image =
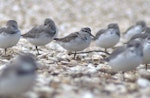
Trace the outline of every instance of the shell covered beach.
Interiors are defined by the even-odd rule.
[[[93,52],[81,54],[77,54],[77,60],[73,60],[73,55],[68,55],[68,52],[61,47],[54,41],[47,45],[39,47],[40,51],[40,55],[37,55],[37,61],[40,63],[38,71],[38,78],[34,88],[22,97],[20,98],[102,98],[150,98],[150,67],[147,71],[144,65],[139,66],[136,71],[127,72],[124,74],[125,80],[122,80],[123,73],[112,74],[110,66],[102,60],[103,58],[109,56],[104,53],[100,52]],[[122,34],[123,34],[126,29],[137,21],[142,20],[146,21],[147,25],[150,26],[150,10],[149,12],[150,0],[138,0],[134,1],[128,0],[86,0],[82,1],[72,0],[12,0],[0,0],[0,27],[4,26],[7,20],[12,19],[17,21],[22,34],[27,33],[34,25],[42,24],[45,18],[52,18],[55,22],[57,26],[58,30],[58,37],[62,37],[79,30],[83,27],[90,27],[94,36],[98,30],[106,27],[110,23],[118,23]],[[27,40],[21,38],[18,44],[12,48],[8,49],[8,57],[0,57],[0,64],[2,65],[8,62],[20,52],[29,52],[35,54],[37,53],[34,46],[30,44]],[[99,50],[101,48],[97,47],[92,42],[90,47],[84,50],[85,51]],[[0,54],[4,54],[4,52],[1,48]],[[116,47],[122,45],[122,42],[120,42]],[[110,49],[109,52],[113,52],[113,49]]]

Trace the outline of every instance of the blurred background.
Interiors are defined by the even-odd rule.
[[[35,25],[43,24],[45,18],[52,18],[55,22],[58,28],[59,32],[58,36],[61,37],[73,32],[78,31],[80,28],[89,26],[92,30],[92,33],[95,34],[98,30],[106,27],[110,23],[114,22],[119,24],[122,33],[130,26],[134,24],[139,20],[145,20],[149,27],[150,21],[150,0],[0,0],[0,27],[5,26],[7,20],[13,19],[17,21],[22,33],[25,33],[31,29]],[[98,53],[84,54],[80,56],[84,56],[81,62],[77,62],[73,60],[68,61],[69,57],[66,52],[61,50],[60,46],[55,48],[56,43],[51,44],[39,48],[43,51],[40,51],[42,55],[37,56],[41,65],[45,65],[39,70],[39,82],[33,93],[31,92],[30,96],[25,98],[55,98],[73,98],[80,98],[82,95],[82,98],[99,98],[99,96],[103,96],[103,98],[111,98],[107,96],[111,96],[113,98],[146,98],[150,98],[150,86],[146,86],[150,84],[149,80],[143,80],[138,84],[136,81],[140,80],[136,72],[136,78],[135,74],[129,73],[129,79],[133,82],[126,82],[122,83],[122,79],[117,76],[114,76],[116,80],[111,80],[105,81],[106,77],[108,80],[111,76],[100,71],[99,69],[108,67],[103,64],[99,64],[100,57]],[[8,54],[14,55],[20,51],[24,51],[31,52],[36,55],[35,47],[28,42],[24,39],[20,40],[18,45],[11,48],[14,52]],[[57,64],[53,63],[53,60],[59,61],[60,56],[63,61]],[[96,59],[99,65],[91,65],[91,62],[94,62]],[[140,83],[145,86],[145,88],[139,87]],[[5,60],[1,56],[0,59]],[[85,76],[89,74],[89,77]],[[78,76],[75,79],[74,76]],[[32,97],[36,95],[38,97]],[[46,95],[48,97],[42,97]]]
[[[15,19],[18,23],[22,31],[22,33],[25,33],[35,25],[42,24],[44,20],[44,19],[48,17],[53,19],[56,23],[58,27],[60,35],[67,35],[67,34],[75,31],[80,29],[82,27],[87,26],[91,27],[92,31],[93,35],[94,34],[100,29],[106,27],[109,23],[114,22],[118,23],[120,27],[122,32],[137,21],[140,20],[145,20],[148,24],[149,22],[149,17],[150,13],[149,9],[150,5],[150,1],[148,0],[96,0],[67,0],[0,0],[0,26],[5,25],[5,22],[10,19]]]

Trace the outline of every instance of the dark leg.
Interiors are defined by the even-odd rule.
[[[122,79],[124,82],[125,80],[125,74],[124,76],[125,72],[122,72],[122,76],[123,74]]]
[[[5,55],[6,57],[7,48],[5,48],[4,53],[5,51]]]
[[[105,51],[106,54],[107,52],[107,48],[106,47],[104,51]]]
[[[37,46],[36,47],[37,53],[39,56],[39,51]]]
[[[148,68],[148,64],[145,65],[147,71]]]
[[[76,56],[76,50],[74,54],[74,60]]]

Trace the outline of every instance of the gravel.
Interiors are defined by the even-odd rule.
[[[124,74],[125,80],[122,79],[123,75],[122,73],[112,74],[109,65],[102,60],[104,56],[108,56],[103,53],[93,52],[86,54],[77,54],[77,60],[73,60],[73,55],[68,55],[67,51],[62,48],[53,41],[49,44],[45,46],[40,47],[40,51],[41,55],[37,55],[38,62],[40,63],[38,73],[38,77],[36,85],[33,89],[26,94],[21,97],[24,98],[100,98],[98,97],[107,98],[150,98],[150,70],[145,70],[145,68],[141,66],[135,71],[127,72]],[[122,33],[131,25],[140,20],[145,20],[149,26],[150,17],[149,19],[150,11],[149,12],[150,0],[114,0],[88,0],[84,1],[70,0],[14,0],[0,0],[0,26],[4,26],[7,20],[11,19],[15,19],[18,23],[22,32],[25,33],[29,30],[35,25],[43,23],[44,19],[48,17],[52,18],[56,23],[58,27],[59,32],[58,37],[61,37],[78,30],[82,27],[88,26],[92,28],[92,33],[95,34],[99,29],[104,28],[111,22],[117,22],[119,25]],[[11,56],[5,57],[0,57],[0,65],[4,64],[14,57],[20,52],[30,52],[36,54],[35,47],[28,43],[25,39],[21,39],[17,45],[9,49],[7,53]],[[92,43],[90,47],[84,50],[85,51],[95,50],[100,49]],[[121,41],[118,45],[122,45]],[[4,53],[2,49],[1,54]],[[111,52],[114,49],[110,49]]]

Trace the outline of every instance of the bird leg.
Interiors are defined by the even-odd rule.
[[[105,47],[104,52],[107,53],[107,48],[106,49]]]
[[[76,50],[74,54],[74,59],[76,59],[76,53],[77,55]]]
[[[6,56],[7,48],[4,49],[5,56]]]
[[[148,68],[148,64],[145,65],[147,71]]]
[[[37,54],[40,55],[39,51],[37,46],[36,45]]]

